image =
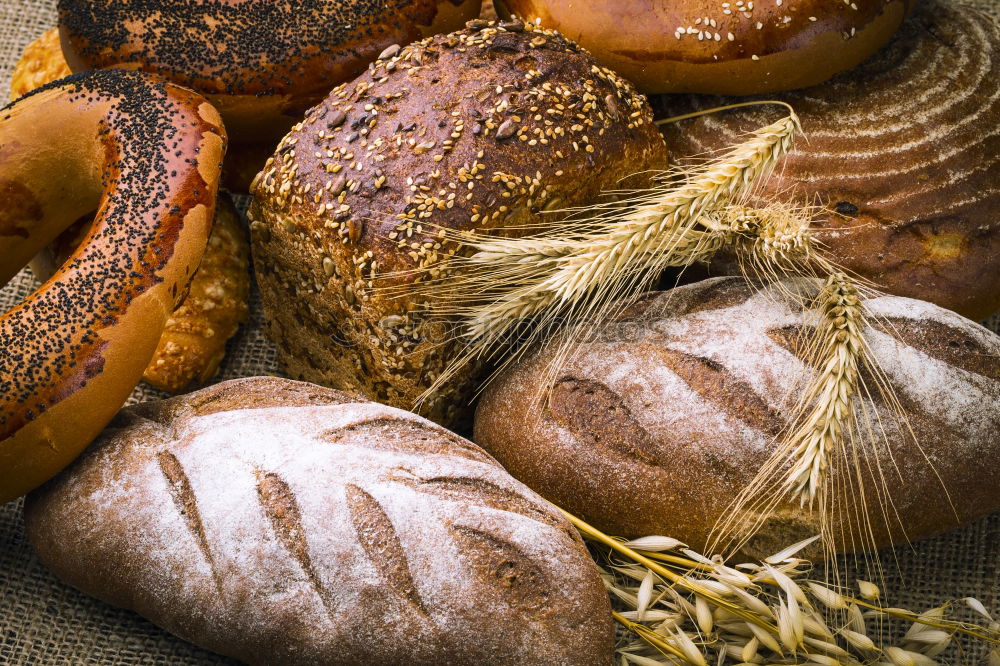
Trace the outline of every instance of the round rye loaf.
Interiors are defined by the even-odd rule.
[[[1000,21],[967,5],[931,1],[921,3],[890,43],[860,66],[817,86],[771,97],[789,103],[800,117],[804,133],[763,188],[761,199],[822,206],[815,223],[815,236],[829,257],[890,293],[934,302],[979,322],[1000,309]],[[786,109],[774,105],[737,109],[664,126],[673,161],[723,150],[752,131],[787,113]],[[672,116],[746,100],[713,96],[675,95],[654,100],[660,116]],[[736,262],[712,264],[717,273],[737,274]]]

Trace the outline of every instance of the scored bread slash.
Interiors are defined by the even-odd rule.
[[[418,416],[330,389],[271,376],[227,381],[181,397],[125,408],[115,423],[72,468],[27,499],[25,530],[40,559],[61,579],[112,604],[128,608],[193,643],[253,665],[451,664],[455,666],[554,664],[566,666],[606,666],[612,658],[613,628],[605,587],[579,535],[549,503],[510,476],[478,446]]]

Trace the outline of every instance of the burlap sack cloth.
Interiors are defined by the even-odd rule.
[[[130,665],[231,664],[237,663],[193,646],[162,631],[136,615],[101,603],[56,580],[32,553],[24,537],[19,500],[0,506],[0,665],[42,665],[117,664]],[[889,603],[917,610],[927,609],[946,599],[976,596],[991,610],[1000,609],[997,598],[1000,569],[1000,513],[955,532],[884,553],[887,587],[893,593]],[[7,100],[10,73],[25,45],[55,24],[55,0],[0,0],[0,99]],[[279,372],[274,349],[262,333],[259,299],[254,293],[251,320],[232,341],[218,380]],[[5,311],[29,294],[36,285],[25,271],[0,292],[0,312]],[[981,661],[982,649],[948,652],[951,664],[973,664]],[[161,393],[140,384],[132,396],[133,401],[164,397]],[[1000,0],[972,0],[977,4],[1000,14]],[[1000,319],[996,318],[989,325],[997,331]],[[995,464],[991,461],[968,461],[972,464]]]

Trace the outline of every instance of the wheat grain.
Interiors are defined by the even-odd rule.
[[[880,598],[881,592],[878,586],[868,581],[862,580],[858,580],[857,582],[860,594],[864,599],[871,601],[876,601]]]
[[[633,549],[646,551],[659,552],[677,549],[685,545],[678,540],[667,537],[657,536],[648,536],[633,540],[626,541],[624,545]]]

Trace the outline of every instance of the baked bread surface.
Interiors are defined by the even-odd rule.
[[[440,271],[442,263],[459,247],[445,232],[502,228],[509,234],[524,233],[526,225],[558,222],[552,211],[596,201],[602,191],[649,182],[648,170],[665,166],[665,149],[645,99],[618,75],[597,65],[590,55],[557,34],[517,22],[502,25],[473,20],[468,29],[389,51],[356,81],[339,87],[283,140],[255,184],[251,211],[252,249],[270,335],[290,376],[361,393],[379,401],[409,410],[456,353],[439,328],[426,323],[419,306],[429,298],[410,285]],[[469,412],[470,373],[465,373],[421,409],[434,421],[453,425]]]
[[[835,261],[894,294],[931,301],[979,321],[1000,309],[1000,22],[973,8],[953,3],[927,2],[918,7],[891,43],[859,67],[840,75],[825,84],[775,97],[792,105],[801,120],[804,132],[763,190],[763,199],[822,205],[816,237]],[[721,113],[664,126],[672,159],[679,160],[721,150],[786,113],[782,107],[766,106]],[[710,96],[665,96],[652,100],[660,116],[671,116],[745,100]],[[736,267],[728,264],[719,269],[732,274]]]
[[[203,93],[219,109],[235,142],[277,141],[306,109],[320,101],[333,85],[356,77],[388,46],[455,29],[479,13],[481,0],[228,0],[224,2],[200,0],[179,3],[174,0],[59,0],[60,38],[69,64],[74,72],[95,68],[119,67],[146,71]]]
[[[503,15],[512,12],[524,19],[561,32],[590,50],[602,63],[622,74],[647,93],[675,93],[688,92],[745,95],[795,89],[814,85],[855,66],[885,44],[915,5],[917,0],[779,0],[771,2],[697,0],[671,1],[633,0],[503,0],[497,4]]]
[[[252,664],[553,664],[607,666],[613,649],[610,608],[596,568],[572,527],[549,505],[506,473],[477,446],[417,416],[320,387],[277,378],[259,377],[226,382],[185,396],[128,408],[71,469],[29,497],[25,511],[26,533],[39,556],[60,578],[108,602],[134,610],[187,640]]]
[[[716,521],[731,514],[731,502],[750,484],[786,430],[797,401],[816,370],[800,357],[803,330],[808,336],[810,321],[772,289],[756,293],[740,278],[717,278],[645,297],[571,354],[554,375],[548,372],[555,348],[539,351],[504,373],[487,388],[477,410],[474,440],[497,458],[512,474],[550,500],[610,533],[631,536],[663,533],[702,549]],[[921,301],[887,296],[865,302],[873,323],[864,332],[874,356],[902,406],[916,439],[877,391],[871,375],[864,375],[872,396],[854,404],[861,419],[885,430],[854,450],[862,470],[860,478],[835,457],[831,469],[835,539],[842,550],[920,539],[1000,509],[1000,472],[995,465],[972,462],[993,460],[1000,446],[1000,336],[949,311]],[[764,557],[820,531],[819,513],[790,499],[780,503],[747,552]],[[871,531],[860,523],[857,515],[868,515]]]

